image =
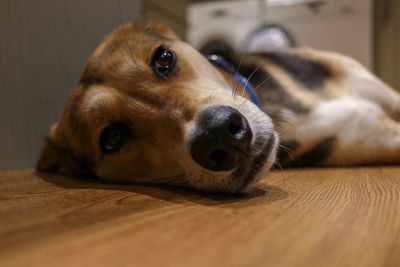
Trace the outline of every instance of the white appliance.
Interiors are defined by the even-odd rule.
[[[259,9],[261,3],[257,0],[249,0],[245,1],[215,1],[195,3],[191,4],[188,8],[187,13],[188,30],[186,35],[189,42],[199,49],[205,49],[216,46],[219,48],[225,45],[230,46],[235,49],[243,49],[243,43],[247,38],[250,33],[259,27],[264,15],[263,10]]]
[[[373,32],[372,0],[242,0],[240,1],[215,1],[195,3],[191,4],[187,11],[188,24],[187,37],[188,41],[198,48],[204,51],[216,49],[222,50],[232,48],[237,50],[252,51],[264,51],[272,48],[292,46],[305,46],[342,53],[354,57],[368,67],[372,68],[373,48],[372,36]]]

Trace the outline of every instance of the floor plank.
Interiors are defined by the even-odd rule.
[[[200,193],[182,188],[158,187],[110,184],[45,174],[35,174],[32,170],[6,172],[0,173],[0,266],[209,266],[400,266],[400,167],[371,168],[289,170],[267,174],[257,188],[245,196],[227,196]]]

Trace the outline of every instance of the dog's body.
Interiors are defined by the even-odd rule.
[[[151,25],[125,24],[106,37],[90,56],[80,83],[70,95],[62,117],[52,128],[37,166],[38,170],[77,175],[90,175],[109,180],[186,185],[205,191],[239,192],[258,179],[260,171],[269,169],[275,162],[277,151],[280,162],[291,166],[324,165],[385,164],[398,162],[400,128],[395,120],[399,116],[400,96],[356,62],[344,56],[307,49],[297,49],[259,54],[229,54],[226,60],[252,83],[262,103],[261,110],[246,99],[246,93],[224,69],[217,68],[189,45],[181,41],[167,28]],[[278,131],[282,144],[279,150]]]
[[[398,93],[394,91],[372,74],[363,66],[351,58],[338,54],[302,48],[298,49],[245,55],[240,66],[242,74],[249,77],[249,81],[256,86],[260,84],[257,92],[262,102],[262,108],[273,120],[275,126],[279,131],[282,147],[278,158],[284,166],[347,165],[376,164],[391,164],[399,162],[399,156],[400,126],[396,120],[400,115],[400,99]],[[239,63],[241,55],[233,55],[230,59],[237,67]]]

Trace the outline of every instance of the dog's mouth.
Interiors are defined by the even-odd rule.
[[[251,156],[242,159],[241,164],[237,168],[231,175],[230,179],[236,183],[236,191],[241,192],[256,180],[257,176],[261,173],[264,168],[269,167],[273,162],[267,164],[269,158],[274,156],[274,147],[276,142],[276,138],[274,133],[267,138],[260,136],[255,140],[253,147],[253,152]]]

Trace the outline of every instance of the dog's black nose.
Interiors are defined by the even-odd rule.
[[[201,166],[209,170],[216,171],[226,171],[234,169],[238,164],[241,155],[246,157],[248,155],[252,138],[252,133],[246,118],[240,112],[233,108],[228,106],[219,106],[211,106],[200,112],[196,120],[196,124],[195,131],[190,139],[190,151],[193,159]]]

